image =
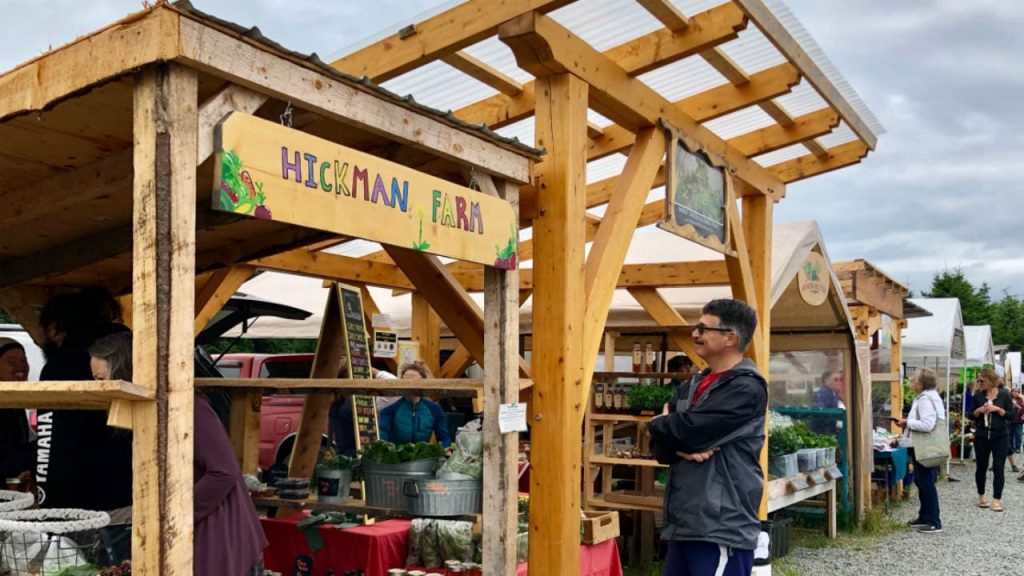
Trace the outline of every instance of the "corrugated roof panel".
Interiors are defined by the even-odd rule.
[[[494,36],[480,42],[465,49],[466,52],[484,62],[499,71],[522,83],[535,79],[530,73],[518,67],[514,54],[508,46]]]
[[[827,106],[826,102],[808,82],[802,80],[791,92],[775,99],[776,103],[778,104],[792,116],[795,117],[819,110]]]
[[[611,177],[620,175],[626,163],[627,157],[622,154],[614,154],[603,158],[589,162],[587,166],[587,182],[591,183],[603,180]]]
[[[720,46],[721,50],[728,56],[745,72],[749,75],[786,62],[786,58],[777,50],[756,26],[749,26],[740,33],[737,39]]]
[[[652,16],[634,0],[580,0],[550,13],[550,17],[599,51],[605,51],[640,36],[662,28],[661,23]]]
[[[739,136],[775,124],[775,120],[758,107],[750,107],[707,122],[702,125],[724,140]]]
[[[833,132],[818,139],[821,144],[827,148],[831,148],[843,144],[859,139],[853,131],[845,122],[841,122]]]
[[[810,154],[807,148],[799,144],[797,144],[766,154],[753,158],[757,163],[763,166],[767,167],[803,156]]]
[[[702,58],[695,56],[671,64],[641,75],[638,78],[650,87],[672,102],[709,90],[727,83],[726,79]]]
[[[382,84],[384,88],[400,95],[412,95],[417,102],[442,110],[455,110],[498,93],[496,90],[457,70],[440,61],[435,61],[421,67],[410,73],[399,76]]]
[[[673,4],[687,17],[691,17],[699,13],[709,10],[714,7],[724,4],[729,3],[729,0],[673,0]]]
[[[496,132],[508,138],[517,138],[521,142],[526,142],[533,143],[535,139],[534,133],[535,123],[534,115],[522,120],[498,129]]]

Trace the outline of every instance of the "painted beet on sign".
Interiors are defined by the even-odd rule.
[[[220,209],[240,214],[249,215],[259,218],[271,220],[272,216],[270,211],[264,204],[265,199],[262,182],[255,182],[248,171],[243,169],[242,161],[232,149],[222,153],[222,176],[219,193]]]

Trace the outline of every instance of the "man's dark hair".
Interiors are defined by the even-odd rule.
[[[684,355],[680,354],[668,359],[667,368],[668,372],[675,373],[683,372],[693,366],[693,360]]]
[[[71,333],[121,321],[121,306],[103,287],[88,287],[79,292],[56,295],[47,302],[40,313],[40,326],[44,328],[53,325],[57,330]]]
[[[718,299],[707,302],[701,313],[719,318],[720,327],[730,329],[736,333],[738,338],[738,350],[744,353],[749,346],[755,328],[758,322],[756,312],[744,302],[736,299]]]

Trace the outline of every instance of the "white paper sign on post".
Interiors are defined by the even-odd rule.
[[[527,404],[523,403],[517,403],[513,404],[501,404],[499,410],[499,431],[504,434],[515,432],[527,432]]]
[[[396,333],[377,329],[374,334],[374,347],[373,356],[376,358],[396,358],[398,354],[398,337]]]
[[[372,314],[372,326],[376,329],[385,329],[391,327],[391,320],[390,315],[384,314]]]

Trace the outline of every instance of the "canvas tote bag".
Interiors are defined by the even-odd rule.
[[[915,457],[918,462],[928,468],[944,465],[950,457],[949,430],[948,423],[943,419],[936,418],[935,426],[932,431],[928,432],[911,431]],[[936,414],[944,414],[944,410],[940,403],[935,406]],[[933,396],[929,395],[929,401],[936,404]]]

